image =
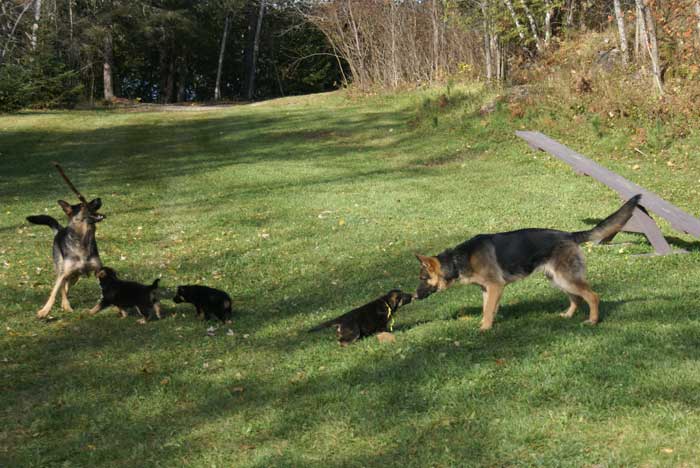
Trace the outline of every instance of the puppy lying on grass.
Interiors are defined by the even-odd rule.
[[[226,292],[205,286],[193,285],[182,285],[177,287],[177,292],[173,299],[174,303],[182,303],[184,302],[193,304],[196,308],[197,316],[204,315],[205,320],[209,320],[212,315],[218,318],[222,323],[232,318],[231,298]]]
[[[103,267],[96,275],[99,280],[102,293],[102,297],[100,301],[94,308],[89,311],[92,316],[105,308],[113,305],[117,307],[123,319],[128,315],[126,308],[135,307],[143,318],[138,322],[143,323],[147,320],[152,319],[154,314],[160,319],[161,318],[160,307],[156,293],[158,287],[159,279],[157,279],[150,285],[145,285],[132,281],[126,281],[118,279],[116,271],[108,267]]]
[[[334,319],[325,322],[307,331],[312,332],[335,326],[338,340],[340,346],[346,346],[360,338],[382,332],[391,331],[393,326],[394,316],[400,307],[411,302],[414,297],[410,294],[405,293],[395,288],[383,296],[358,308],[352,310]]]

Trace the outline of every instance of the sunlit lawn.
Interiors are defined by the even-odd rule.
[[[501,105],[495,113],[481,117],[477,111],[491,94],[480,89],[452,89],[446,109],[436,104],[437,91],[358,99],[339,94],[284,99],[256,105],[188,112],[93,111],[29,113],[0,118],[0,466],[485,466],[695,466],[700,458],[700,321],[700,243],[661,224],[675,246],[691,253],[664,257],[636,256],[652,250],[641,236],[620,235],[615,246],[586,246],[591,285],[601,295],[603,323],[596,327],[583,326],[584,311],[568,322],[558,316],[569,300],[539,275],[508,287],[493,331],[478,333],[482,293],[475,287],[457,287],[401,309],[395,327],[397,342],[389,345],[371,338],[342,349],[331,333],[306,334],[306,329],[396,287],[411,291],[417,286],[418,265],[413,253],[434,254],[473,235],[530,226],[580,230],[609,214],[621,204],[613,192],[542,153],[534,153],[512,133],[521,128],[542,131],[652,190],[698,217],[698,154],[685,154],[700,141],[697,132],[658,148],[649,143],[646,160],[628,146],[631,122],[599,129],[587,120],[546,108],[533,109],[517,120]],[[100,297],[95,278],[83,279],[72,291],[73,314],[54,309],[50,323],[34,319],[52,287],[51,232],[25,222],[26,215],[46,213],[65,221],[55,200],[75,199],[49,163],[58,159],[86,197],[101,196],[106,220],[97,226],[102,262],[117,269],[123,277],[149,283],[160,275],[165,320],[141,325],[109,309],[92,318],[86,312]],[[229,291],[235,302],[235,323],[224,326],[197,321],[192,307],[170,301],[175,285],[201,283]],[[214,337],[206,336],[209,325],[217,326]]]

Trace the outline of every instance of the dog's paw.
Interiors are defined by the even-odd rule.
[[[492,325],[488,325],[482,324],[479,329],[480,332],[486,332],[491,330],[492,329]]]
[[[584,324],[594,326],[598,324],[598,320],[594,320],[588,319],[583,322]]]
[[[71,304],[66,304],[68,305],[62,305],[62,310],[66,312],[74,312],[74,309],[69,305]]]
[[[573,317],[573,314],[568,314],[567,312],[563,312],[558,314],[560,315],[558,316],[569,319]]]
[[[46,318],[49,314],[50,313],[50,309],[47,309],[43,308],[38,311],[37,310],[36,316],[38,319],[42,319]]]
[[[147,320],[144,318],[140,318],[142,319],[137,320],[137,324],[138,323],[143,325],[147,323]]]

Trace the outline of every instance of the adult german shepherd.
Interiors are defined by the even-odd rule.
[[[97,198],[89,202],[72,205],[62,200],[57,201],[70,221],[65,228],[53,217],[45,215],[30,216],[26,218],[30,223],[49,226],[55,234],[53,244],[53,259],[57,277],[51,293],[45,305],[37,313],[37,318],[44,318],[50,313],[59,290],[62,296],[61,303],[63,310],[72,311],[68,298],[68,292],[70,287],[77,282],[80,276],[99,271],[102,267],[95,239],[96,224],[104,219],[104,215],[97,212],[101,206],[101,200]]]
[[[589,241],[607,240],[619,232],[631,217],[642,195],[635,195],[619,209],[590,230],[573,232],[533,228],[494,234],[480,234],[453,248],[448,249],[434,257],[415,254],[421,263],[420,282],[415,295],[419,299],[424,299],[433,293],[447,288],[457,282],[479,285],[483,292],[483,315],[480,330],[487,330],[492,327],[502,293],[506,285],[528,276],[537,269],[542,269],[548,278],[568,295],[570,300],[569,308],[560,315],[570,319],[583,300],[590,308],[588,323],[595,324],[599,321],[599,297],[591,289],[585,278],[585,262],[579,244]]]

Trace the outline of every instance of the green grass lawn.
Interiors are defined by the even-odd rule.
[[[187,112],[76,111],[0,115],[0,466],[321,466],[696,466],[700,457],[700,243],[661,224],[675,247],[691,251],[686,255],[643,257],[652,250],[643,238],[628,234],[617,237],[625,245],[586,247],[590,282],[601,297],[602,324],[586,327],[587,308],[568,321],[559,317],[569,300],[538,274],[507,288],[493,331],[479,333],[481,293],[477,287],[459,286],[402,309],[395,324],[396,344],[367,339],[342,349],[331,331],[308,335],[305,330],[397,287],[414,291],[419,267],[413,253],[435,254],[474,235],[529,226],[581,230],[610,214],[621,202],[612,191],[543,153],[534,153],[512,134],[517,129],[541,130],[698,216],[700,125],[675,139],[654,126],[645,142],[635,142],[635,122],[605,121],[544,105],[513,118],[504,104],[485,117],[476,112],[492,93],[479,89],[452,89],[447,107],[437,105],[438,90],[359,99],[337,94],[285,99],[255,105]],[[73,314],[54,309],[50,323],[34,319],[52,287],[51,232],[25,222],[26,215],[46,213],[64,220],[56,199],[75,199],[49,162],[57,159],[86,197],[101,196],[106,220],[98,225],[98,243],[104,264],[116,268],[124,278],[147,282],[162,276],[164,320],[141,325],[109,308],[93,318],[86,314],[100,296],[95,278],[84,279],[71,291]],[[210,337],[190,306],[171,303],[174,286],[195,282],[227,290],[234,299],[235,320]]]

